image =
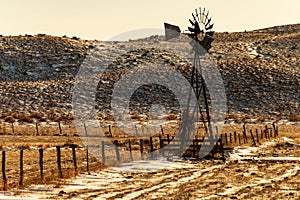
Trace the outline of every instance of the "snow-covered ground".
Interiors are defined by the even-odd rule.
[[[232,198],[255,199],[259,198],[292,199],[296,199],[300,197],[300,157],[294,156],[292,150],[298,152],[300,148],[291,138],[282,137],[257,147],[252,147],[238,146],[231,152],[227,152],[227,159],[225,163],[218,161],[188,161],[180,160],[169,162],[163,159],[150,161],[139,161],[131,163],[126,163],[117,168],[107,168],[98,173],[86,174],[81,174],[74,178],[68,180],[59,187],[55,187],[50,185],[35,185],[19,191],[11,191],[0,194],[0,199],[55,199],[59,198],[66,199],[154,199],[161,198],[166,199],[170,198],[181,199],[221,199]],[[281,147],[287,145],[293,148],[285,148],[287,151],[286,157],[282,155],[274,156],[270,152],[274,153],[275,149]]]

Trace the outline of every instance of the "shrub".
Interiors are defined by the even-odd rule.
[[[22,114],[24,115],[19,115],[19,121],[30,123],[33,123],[34,121],[33,117],[32,119],[31,116],[28,114]]]
[[[170,114],[165,118],[168,120],[176,120],[177,118],[178,117],[174,114]]]
[[[142,119],[140,118],[142,117],[138,114],[133,114],[131,117],[131,119],[138,120]]]
[[[13,116],[8,116],[5,118],[5,122],[13,123],[17,121],[16,120]]]
[[[300,115],[294,114],[292,114],[291,116],[290,114],[289,121],[294,122],[300,122]]]

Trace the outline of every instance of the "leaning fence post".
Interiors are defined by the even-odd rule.
[[[5,170],[6,163],[6,152],[4,151],[2,151],[2,170],[3,184],[3,190],[7,190],[7,184],[6,169]]]
[[[24,171],[23,170],[23,147],[21,147],[20,152],[20,174],[19,185],[22,186],[23,184]]]
[[[60,146],[56,146],[57,154],[57,164],[59,177],[62,178],[62,174],[61,163],[61,151]]]
[[[43,180],[43,148],[41,148],[43,147],[39,148],[39,159],[40,173],[41,180]]]

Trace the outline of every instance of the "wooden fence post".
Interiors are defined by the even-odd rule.
[[[243,127],[243,135],[245,145],[247,143],[248,143],[247,133],[246,129],[246,125],[244,122]]]
[[[14,129],[14,122],[12,122],[11,124],[12,132],[13,136],[15,132]]]
[[[237,143],[237,134],[235,130],[234,133],[234,142]]]
[[[162,134],[162,136],[164,136],[164,132],[163,127],[161,124],[160,126]]]
[[[37,121],[36,123],[36,135],[38,135],[39,134],[38,123]]]
[[[163,149],[164,145],[164,144],[161,136],[159,136],[160,152],[162,155],[163,157],[164,155],[164,147]]]
[[[114,143],[115,148],[117,161],[120,161],[120,154],[118,146],[118,142],[116,139],[115,145]]]
[[[24,173],[23,166],[23,150],[24,152],[23,147],[21,147],[20,152],[20,174],[19,185],[22,186],[23,184]]]
[[[259,138],[258,129],[256,129],[256,135],[257,143],[259,143]]]
[[[61,160],[61,151],[60,146],[56,146],[57,154],[57,164],[59,177],[62,178],[63,176],[62,175]]]
[[[89,174],[90,174],[89,167],[89,145],[86,145],[86,158],[87,164],[86,165],[86,169],[88,173]]]
[[[241,140],[240,133],[238,135],[239,144],[241,144]]]
[[[225,133],[225,142],[226,146],[228,146],[228,142],[227,133]]]
[[[193,145],[192,150],[193,148],[193,154],[192,154],[194,159],[195,157],[196,159],[196,144],[195,140],[193,140],[192,145]]]
[[[61,136],[62,134],[62,130],[60,120],[58,123],[60,134]]]
[[[223,134],[221,132],[220,137],[220,141],[221,139],[223,146],[224,144]],[[203,139],[203,143],[205,138],[205,137],[201,138]]]
[[[248,143],[246,133],[244,131],[243,134],[244,144],[247,144]]]
[[[130,158],[132,162],[133,160],[132,149],[131,140],[129,138],[129,146]]]
[[[230,133],[230,142],[232,145],[232,133]]]
[[[89,154],[88,156],[89,153],[89,149],[88,151],[89,147],[90,146],[86,145],[86,155],[87,165],[86,166],[88,174],[90,174],[89,169]],[[86,124],[84,123],[85,136],[88,137],[88,132],[87,131]]]
[[[7,182],[6,171],[5,166],[6,168],[6,152],[4,151],[2,151],[2,170],[3,184],[3,190],[7,190]]]
[[[215,127],[216,131],[216,138],[219,139],[219,131],[218,126]],[[198,131],[196,132],[198,133]],[[197,135],[198,135],[199,134],[197,134]]]
[[[39,148],[39,159],[40,173],[41,180],[43,180],[44,176],[43,178],[43,148],[41,148],[43,147]]]
[[[104,165],[105,161],[105,144],[103,140],[102,142],[102,162]]]
[[[138,130],[136,125],[134,125],[135,127],[136,136],[138,136]]]
[[[264,130],[265,136],[265,138],[268,139],[267,130],[267,129]]]
[[[142,132],[143,137],[145,135],[144,130],[144,126],[141,126]]]
[[[150,137],[150,152],[153,152],[154,150],[153,143],[153,139],[154,138]]]
[[[73,144],[71,145],[72,153],[73,163],[75,174],[77,174],[77,161],[76,154],[75,145]]]
[[[142,160],[143,158],[143,139],[140,139],[140,149]]]
[[[114,136],[112,134],[112,129],[110,124],[108,127],[110,135],[110,137]]]
[[[256,146],[256,142],[253,134],[252,129],[250,129],[250,132],[253,143],[254,146]]]

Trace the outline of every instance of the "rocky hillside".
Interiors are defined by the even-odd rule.
[[[268,28],[249,32],[231,33],[216,33],[214,42],[210,54],[214,59],[224,80],[228,102],[228,114],[240,113],[255,116],[263,116],[269,118],[287,117],[299,114],[300,90],[300,24]],[[134,46],[135,41],[125,42],[106,42],[81,40],[77,38],[57,37],[42,35],[35,36],[16,36],[0,37],[0,101],[1,117],[6,120],[8,115],[20,119],[24,115],[37,121],[42,120],[63,120],[72,119],[71,110],[72,106],[71,101],[74,79],[83,60],[95,46],[111,46],[117,50],[123,46],[129,45]],[[107,74],[98,89],[98,111],[104,111],[110,108],[109,104],[113,86],[128,67],[137,67],[146,62],[163,63],[177,69],[188,78],[190,67],[179,57],[168,52],[137,46],[135,50],[125,55],[112,65],[114,69],[111,74]],[[154,36],[140,41],[145,43],[162,41],[162,37]],[[139,103],[143,106],[142,101],[149,101],[141,92],[138,96],[142,98]],[[167,89],[157,88],[153,91],[159,91],[163,95]],[[144,92],[150,89],[144,88]],[[105,116],[98,116],[104,119]]]

